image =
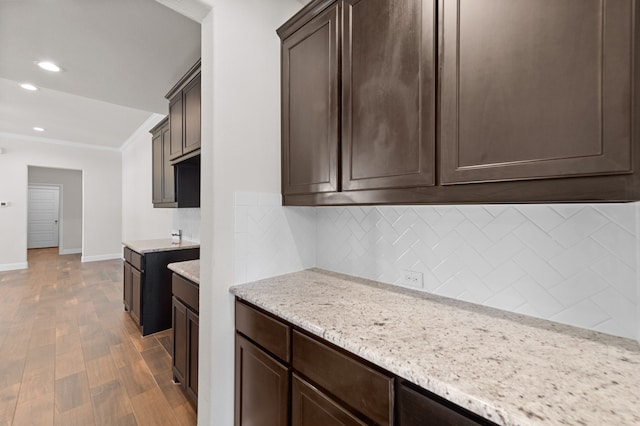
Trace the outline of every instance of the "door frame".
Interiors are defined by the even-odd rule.
[[[29,184],[28,182],[27,189],[27,202],[29,199],[29,189],[43,189],[58,188],[58,250],[60,255],[67,254],[72,254],[70,253],[63,253],[63,231],[64,227],[63,222],[63,184],[43,184],[45,183]],[[28,232],[29,220],[28,222],[29,208],[27,203],[27,242],[28,240]]]

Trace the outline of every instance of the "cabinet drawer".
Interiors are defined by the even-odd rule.
[[[141,271],[145,270],[144,269],[143,260],[143,256],[137,252],[131,251],[130,254],[131,259],[130,262],[135,268]]]
[[[377,424],[382,425],[392,425],[393,413],[393,378],[369,367],[363,363],[353,358],[343,354],[310,337],[294,331],[293,338],[293,368],[316,384]]]
[[[237,331],[241,333],[274,355],[287,363],[290,361],[290,327],[283,323],[243,303],[236,300],[235,309],[235,321]]]
[[[172,276],[172,290],[173,296],[180,300],[188,306],[195,312],[199,312],[199,287],[190,281],[175,273]]]
[[[123,256],[125,261],[131,263],[131,255],[132,251],[130,248],[126,247],[124,247],[124,256]]]
[[[470,426],[485,425],[490,426],[495,424],[455,405],[422,389],[418,389],[412,385],[405,383],[398,385],[398,426],[413,426],[432,425],[455,426]]]

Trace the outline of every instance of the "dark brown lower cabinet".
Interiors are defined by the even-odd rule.
[[[236,333],[235,364],[235,425],[288,426],[289,400],[289,388],[290,372],[289,368],[240,335]]]
[[[197,408],[198,390],[199,315],[199,286],[192,282],[174,273],[172,277],[172,322],[173,338],[172,365],[174,381],[180,385],[190,402]]]
[[[295,426],[363,426],[367,425],[347,411],[329,397],[307,382],[294,373],[292,387],[292,425]]]
[[[321,339],[296,328],[285,321],[245,302],[236,300],[235,426],[282,426],[290,424],[294,426],[359,426],[363,425],[434,426],[494,425],[494,423],[464,409]]]
[[[172,284],[171,272],[166,266],[171,263],[199,258],[199,248],[180,249],[152,252],[137,253],[128,247],[124,247],[124,253],[123,302],[125,311],[128,311],[135,323],[141,330],[143,336],[171,328],[172,322]]]

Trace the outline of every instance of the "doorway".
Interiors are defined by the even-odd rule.
[[[82,253],[83,228],[83,172],[78,170],[33,166],[28,166],[28,210],[27,249],[51,247],[58,247],[59,255],[76,254]]]
[[[40,248],[59,247],[59,228],[60,206],[60,187],[52,185],[50,186],[41,186],[29,185],[28,192],[28,230],[27,249]]]

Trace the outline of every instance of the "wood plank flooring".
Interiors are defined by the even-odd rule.
[[[170,349],[172,344],[170,330],[142,338],[139,331],[122,307],[122,264],[121,260],[81,263],[79,255],[59,256],[56,249],[28,250],[29,270],[0,272],[0,426],[17,425],[196,425],[196,413],[172,379]]]

